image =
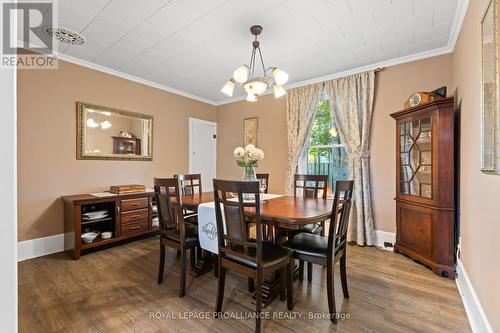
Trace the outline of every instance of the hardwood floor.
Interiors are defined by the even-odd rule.
[[[223,311],[234,318],[224,319],[189,319],[187,312],[200,316],[212,311],[215,305],[217,282],[212,272],[197,279],[188,275],[185,298],[178,298],[179,278],[179,262],[174,251],[166,251],[166,275],[162,286],[156,283],[159,255],[159,240],[153,237],[83,256],[79,261],[73,261],[64,253],[19,262],[19,332],[252,332],[256,321],[252,318],[239,319],[255,309],[247,289],[247,279],[230,272],[227,277]],[[274,301],[265,311],[288,318],[263,319],[263,329],[268,332],[290,331],[299,332],[471,332],[455,282],[433,275],[431,271],[401,255],[375,249],[348,246],[347,268],[350,299],[343,299],[337,264],[335,278],[337,310],[351,317],[333,325],[329,319],[310,319],[309,314],[322,315],[328,313],[325,273],[322,268],[314,266],[313,284],[294,282],[295,307],[292,313],[286,310],[286,302]]]

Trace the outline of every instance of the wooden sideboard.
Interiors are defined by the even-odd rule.
[[[64,204],[64,208],[65,250],[70,252],[75,261],[88,250],[97,248],[131,238],[150,234],[154,234],[158,232],[158,227],[153,227],[153,219],[156,215],[153,209],[154,197],[154,192],[142,192],[136,193],[98,197],[88,194],[71,195],[62,197]],[[89,231],[96,231],[101,232],[108,231],[112,231],[112,237],[108,239],[103,239],[99,236],[93,243],[84,243],[81,239],[81,235]],[[91,211],[107,210],[109,213],[105,218],[89,221],[83,220],[83,214]]]
[[[454,128],[454,98],[447,98],[404,110],[390,115],[397,121],[396,132],[396,202],[397,236],[395,247],[395,251],[403,254],[430,267],[435,274],[450,278],[455,278],[456,225],[455,220],[455,152],[456,148]]]

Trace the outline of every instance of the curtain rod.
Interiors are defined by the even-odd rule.
[[[376,73],[377,73],[382,71],[386,68],[382,67],[379,67],[373,70],[375,74]],[[325,85],[325,83],[327,81],[323,81],[322,83],[323,89]]]

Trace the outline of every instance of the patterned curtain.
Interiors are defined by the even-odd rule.
[[[354,189],[353,205],[351,211],[348,240],[354,241],[359,245],[374,245],[374,224],[372,211],[370,171],[370,133],[373,108],[375,71],[371,71],[325,82],[325,89],[329,97],[331,112],[337,123],[339,133],[349,155],[350,178],[355,180]]]
[[[322,84],[314,84],[289,90],[287,94],[287,128],[288,150],[288,156],[286,174],[286,185],[285,190],[288,195],[293,195],[293,189],[294,175],[296,172],[301,153],[306,141],[311,128],[314,121],[314,117],[319,96],[322,90]]]

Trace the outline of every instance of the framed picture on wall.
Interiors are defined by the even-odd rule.
[[[498,0],[491,0],[487,7],[481,22],[482,42],[482,77],[481,90],[482,94],[481,109],[481,171],[487,173],[500,174],[500,159],[499,132],[500,124],[498,86],[499,82],[498,73]]]
[[[244,130],[243,129],[244,146],[251,144],[255,145],[257,148],[258,144],[258,119],[257,117],[253,117],[251,118],[246,118],[245,117],[243,126]]]

